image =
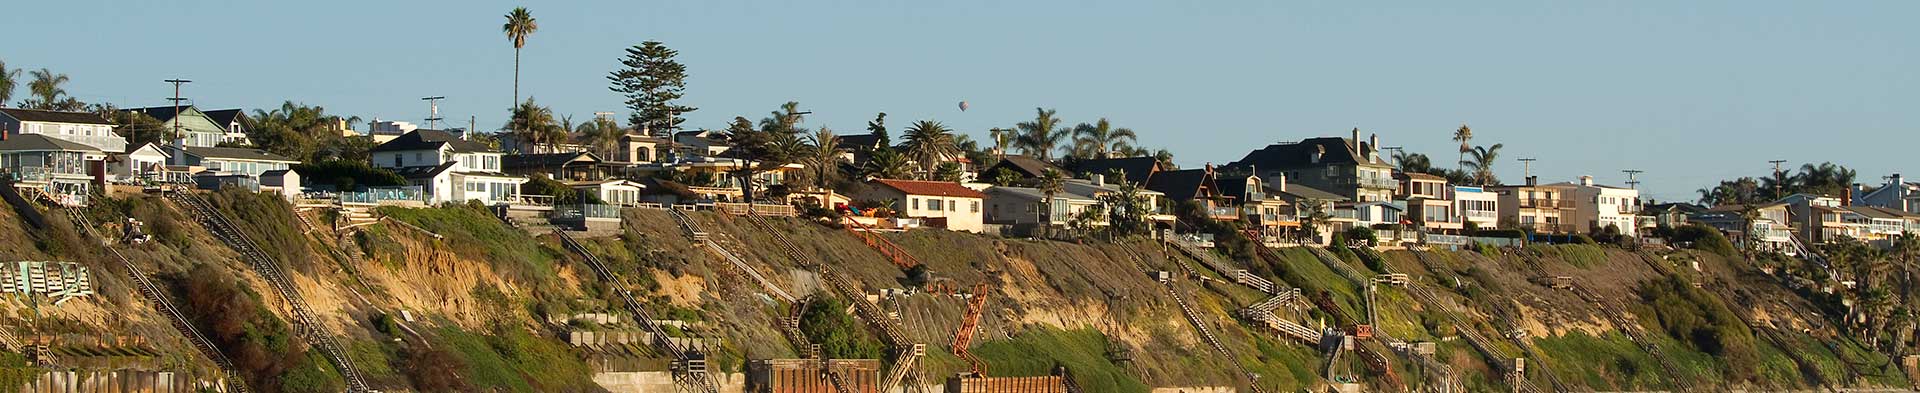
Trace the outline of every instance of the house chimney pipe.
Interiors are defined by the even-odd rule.
[[[1350,140],[1354,149],[1354,153],[1356,156],[1360,156],[1364,157],[1364,153],[1358,149],[1361,142],[1358,137],[1358,131],[1357,127],[1352,129],[1351,134],[1352,136]]]

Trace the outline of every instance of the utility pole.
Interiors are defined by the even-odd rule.
[[[421,98],[421,99],[430,102],[430,116],[426,119],[429,123],[428,129],[438,129],[436,126],[438,120],[444,120],[438,115],[437,102],[446,98],[443,96],[430,96]]]
[[[1400,163],[1398,160],[1399,154],[1404,148],[1400,146],[1388,146],[1378,148],[1383,151],[1388,151],[1392,152],[1389,156],[1393,163],[1393,168],[1400,169]]]
[[[1523,181],[1531,181],[1532,177],[1531,172],[1531,164],[1539,159],[1535,158],[1521,158],[1517,160],[1522,162],[1524,167],[1524,176]]]
[[[1769,163],[1773,165],[1774,179],[1774,197],[1777,198],[1782,197],[1782,188],[1784,185],[1781,165],[1787,161],[1783,160],[1770,160]]]
[[[181,125],[179,120],[180,114],[180,103],[186,99],[180,96],[182,84],[193,82],[189,80],[176,78],[163,81],[174,85],[174,93],[173,97],[168,99],[173,103],[173,131],[169,136],[170,141],[176,139],[180,138],[181,130]]]
[[[1625,182],[1631,187],[1629,188],[1637,189],[1637,185],[1641,183],[1637,181],[1637,174],[1644,173],[1644,171],[1640,170],[1631,169],[1621,170],[1629,176],[1629,181]]]

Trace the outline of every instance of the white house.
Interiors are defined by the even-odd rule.
[[[1462,186],[1453,186],[1453,199],[1457,212],[1465,222],[1471,222],[1479,229],[1494,229],[1499,227],[1499,194],[1478,187]]]
[[[127,152],[127,140],[113,132],[113,124],[95,113],[85,112],[72,112],[48,111],[13,108],[0,108],[0,129],[10,136],[29,135],[41,135],[86,145],[103,152]]]
[[[264,172],[258,178],[262,191],[280,193],[285,199],[292,200],[299,198],[302,194],[301,177],[294,170],[282,169]]]
[[[492,204],[512,202],[526,178],[503,173],[501,167],[504,154],[493,150],[487,145],[463,139],[457,134],[440,130],[416,129],[386,142],[370,150],[372,165],[392,170],[406,178],[411,185],[420,186],[426,194],[428,203],[479,201],[486,204]]]
[[[1596,233],[1610,226],[1617,228],[1622,235],[1635,236],[1638,225],[1638,209],[1640,205],[1638,190],[1595,184],[1591,176],[1581,176],[1577,183],[1560,183],[1549,186],[1562,186],[1571,189],[1573,208],[1563,222],[1574,225],[1574,230],[1579,233]]]
[[[165,148],[155,143],[146,143],[131,148],[124,153],[110,154],[107,166],[113,181],[129,181],[146,179],[150,180],[161,181],[167,172],[166,166],[169,164],[171,156]]]
[[[641,203],[641,194],[648,186],[634,181],[618,179],[596,181],[578,181],[564,183],[569,187],[577,192],[593,195],[606,204],[621,206],[631,206]],[[555,201],[560,204],[567,201]]]
[[[857,199],[877,201],[893,201],[893,209],[899,217],[922,219],[928,226],[941,227],[954,231],[979,232],[984,231],[982,205],[986,195],[955,182],[874,179],[869,181],[867,190],[858,195]]]

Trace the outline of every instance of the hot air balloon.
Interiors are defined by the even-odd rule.
[[[969,107],[969,106],[968,102],[964,101],[960,101],[958,104],[959,109],[962,111],[966,111]]]

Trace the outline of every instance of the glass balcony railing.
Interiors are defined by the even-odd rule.
[[[361,203],[374,204],[392,201],[425,201],[425,194],[420,186],[408,186],[406,187],[376,187],[361,191],[339,193],[339,198],[342,203]]]
[[[1466,218],[1487,219],[1493,219],[1497,218],[1497,212],[1493,211],[1475,210],[1468,210],[1463,212],[1463,216]]]
[[[1207,209],[1210,215],[1217,218],[1231,218],[1238,217],[1238,209],[1231,207],[1214,207]]]

